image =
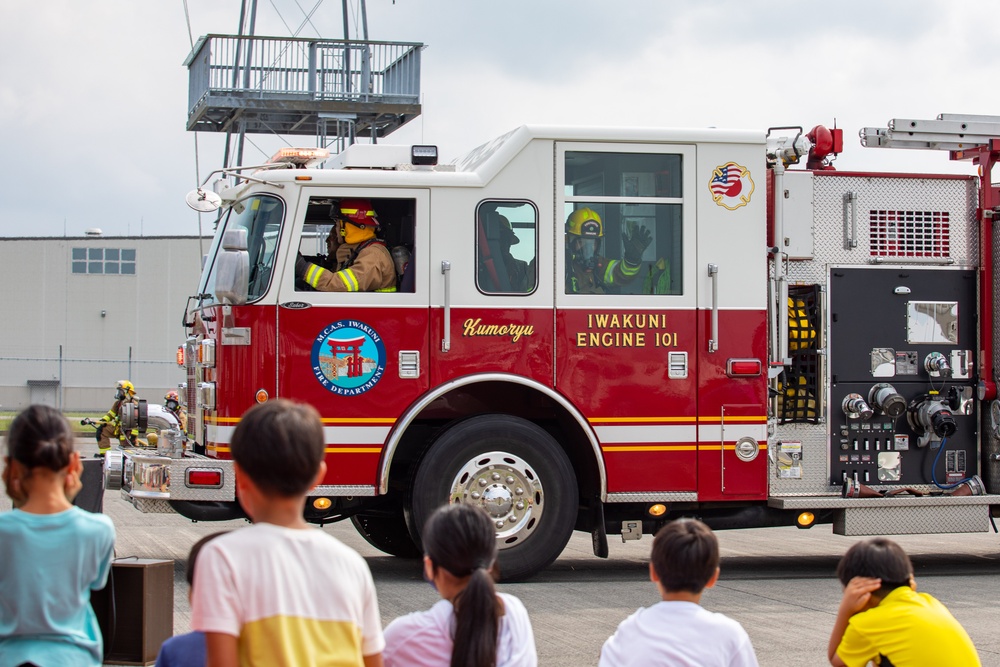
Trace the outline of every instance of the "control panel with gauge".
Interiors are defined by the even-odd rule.
[[[977,473],[978,431],[976,409],[976,278],[973,270],[947,268],[833,267],[829,281],[830,483],[838,486],[849,480],[869,485],[926,484],[949,485]]]

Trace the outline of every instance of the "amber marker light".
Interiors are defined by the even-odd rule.
[[[661,516],[666,513],[667,509],[665,505],[657,503],[653,505],[648,508],[648,513],[652,516],[657,517]]]
[[[265,389],[261,389],[256,392],[255,398],[258,403],[263,403],[267,401],[269,397]]]
[[[176,354],[176,361],[177,365],[183,367],[185,359],[184,358],[184,346],[178,346]]]
[[[797,527],[801,529],[809,529],[815,522],[816,516],[811,512],[803,512],[798,515],[796,522]]]
[[[332,506],[332,502],[329,498],[323,497],[319,497],[312,500],[313,507],[318,510],[324,510],[328,509]]]

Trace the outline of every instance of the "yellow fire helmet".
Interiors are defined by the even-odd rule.
[[[120,398],[126,398],[130,399],[135,396],[135,389],[133,384],[127,380],[122,380],[117,383],[117,392],[121,394]]]
[[[600,216],[593,210],[589,208],[583,208],[573,211],[567,220],[567,233],[584,237],[598,238],[603,236],[603,227]]]

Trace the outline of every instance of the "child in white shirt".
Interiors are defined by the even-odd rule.
[[[714,586],[720,576],[718,541],[707,525],[695,519],[678,519],[663,527],[657,534],[653,542],[650,566],[650,578],[658,588],[662,601],[650,607],[640,609],[623,621],[602,647],[599,667],[660,666],[721,667],[757,667],[758,663],[749,636],[738,622],[719,613],[709,612],[699,605],[704,590]]]

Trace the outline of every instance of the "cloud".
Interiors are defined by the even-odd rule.
[[[1000,109],[1000,93],[988,85],[995,67],[978,32],[1000,20],[1000,5],[969,0],[843,1],[835,5],[791,0],[632,0],[613,4],[602,0],[509,0],[500,4],[455,0],[367,0],[370,39],[426,43],[422,65],[423,115],[392,136],[389,141],[437,143],[448,159],[524,123],[748,128],[837,122],[846,131],[847,149],[838,164],[841,168],[972,172],[968,165],[948,163],[947,155],[929,152],[864,150],[856,142],[859,127],[884,125],[892,117],[932,118],[941,112],[990,113]],[[120,0],[49,0],[43,11],[32,3],[5,3],[0,24],[0,118],[8,167],[0,184],[0,234],[63,234],[79,234],[91,226],[110,233],[136,232],[140,224],[146,234],[195,233],[198,219],[183,205],[183,195],[197,183],[193,134],[186,132],[187,70],[180,65],[191,49],[183,2],[157,3]],[[193,36],[236,33],[240,0],[187,0]],[[256,34],[287,36],[317,4],[313,0],[261,0]],[[326,0],[301,30],[303,36],[343,37],[340,3]],[[203,133],[198,135],[201,178],[222,162],[223,137]],[[285,143],[273,137],[252,135],[244,161],[258,160]]]

